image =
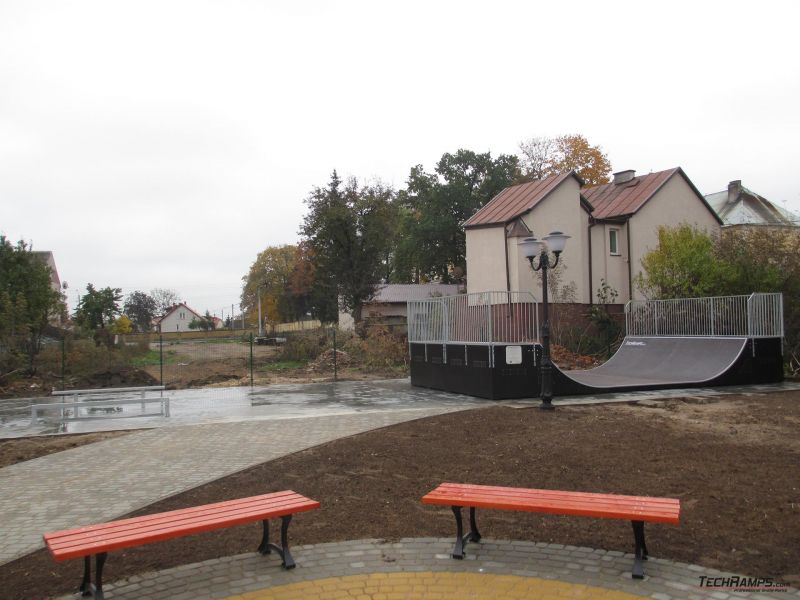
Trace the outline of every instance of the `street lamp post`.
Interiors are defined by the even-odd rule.
[[[519,244],[533,271],[542,271],[542,298],[543,316],[541,328],[541,338],[543,350],[540,370],[541,374],[541,400],[540,409],[547,410],[553,410],[552,397],[552,363],[550,355],[550,333],[548,291],[547,270],[556,267],[567,240],[570,236],[565,235],[559,231],[555,231],[544,237],[542,241],[538,240],[534,237],[524,239]],[[552,251],[555,257],[554,262],[550,263],[549,251]],[[534,259],[539,258],[537,267]]]

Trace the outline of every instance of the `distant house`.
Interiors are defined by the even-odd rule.
[[[192,321],[201,319],[204,317],[183,303],[179,303],[171,307],[157,322],[157,329],[161,332],[165,333],[170,332],[180,332],[191,331],[189,326]]]
[[[725,227],[765,226],[776,227],[800,227],[800,216],[777,206],[765,198],[743,186],[741,180],[736,180],[729,183],[727,190],[706,195],[705,199],[721,219]]]
[[[364,303],[362,310],[362,316],[364,320],[384,325],[392,329],[400,329],[404,330],[407,323],[407,301],[422,300],[433,297],[455,295],[464,291],[462,286],[453,284],[429,283],[427,284],[381,284],[372,299]],[[339,314],[339,328],[351,331],[354,327],[354,321],[351,314],[340,309]]]
[[[658,226],[675,226],[686,222],[713,233],[718,231],[722,222],[681,168],[677,168],[639,176],[632,169],[615,173],[611,183],[587,188],[576,173],[572,172],[506,188],[465,222],[468,293],[504,290],[530,292],[539,299],[542,287],[517,245],[523,237],[534,236],[540,239],[552,231],[561,231],[571,237],[561,258],[563,266],[561,287],[571,289],[570,299],[553,298],[558,301],[580,304],[591,304],[602,279],[618,292],[617,303],[642,297],[634,284],[644,255],[657,247]]]

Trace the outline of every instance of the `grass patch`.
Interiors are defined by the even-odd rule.
[[[260,370],[269,372],[280,371],[303,368],[307,365],[308,361],[306,360],[282,360],[267,364],[260,368]]]
[[[147,351],[144,355],[138,356],[131,360],[131,365],[138,368],[148,366],[159,365],[161,361],[160,352],[152,349]],[[166,350],[163,354],[163,360],[164,364],[175,364],[177,360],[177,353],[172,350]]]

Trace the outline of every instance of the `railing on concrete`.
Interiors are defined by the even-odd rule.
[[[539,339],[537,302],[531,293],[500,291],[446,296],[407,302],[408,342],[484,344],[499,343],[531,343]]]
[[[31,404],[31,424],[35,425],[38,421],[40,412],[53,411],[58,411],[60,422],[104,418],[125,418],[159,416],[170,417],[169,397],[163,395],[164,385],[121,388],[106,388],[75,390],[52,390],[52,396],[61,398],[61,402]],[[124,412],[121,406],[140,404],[140,412]],[[147,412],[146,404],[159,403],[158,412]],[[149,398],[145,396],[149,392],[160,392],[159,398]],[[141,394],[138,399],[124,398],[124,395]],[[95,400],[81,400],[81,398],[96,396]],[[67,397],[72,400],[67,403]]]
[[[626,327],[627,335],[642,336],[684,336],[723,337],[727,336],[783,338],[783,314],[782,293],[754,293],[749,295],[642,301],[630,301],[625,305]]]

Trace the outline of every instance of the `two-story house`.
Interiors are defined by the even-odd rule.
[[[495,290],[528,291],[539,297],[542,289],[517,245],[522,238],[534,236],[540,239],[552,231],[561,231],[571,237],[561,258],[560,287],[570,286],[572,294],[568,301],[580,304],[592,304],[602,278],[618,293],[617,303],[642,298],[634,282],[641,269],[641,259],[649,251],[656,248],[658,227],[687,223],[713,233],[717,233],[722,222],[681,168],[679,167],[637,177],[634,171],[616,172],[611,183],[587,188],[574,171],[506,188],[465,222],[467,265],[467,289],[469,293]]]

